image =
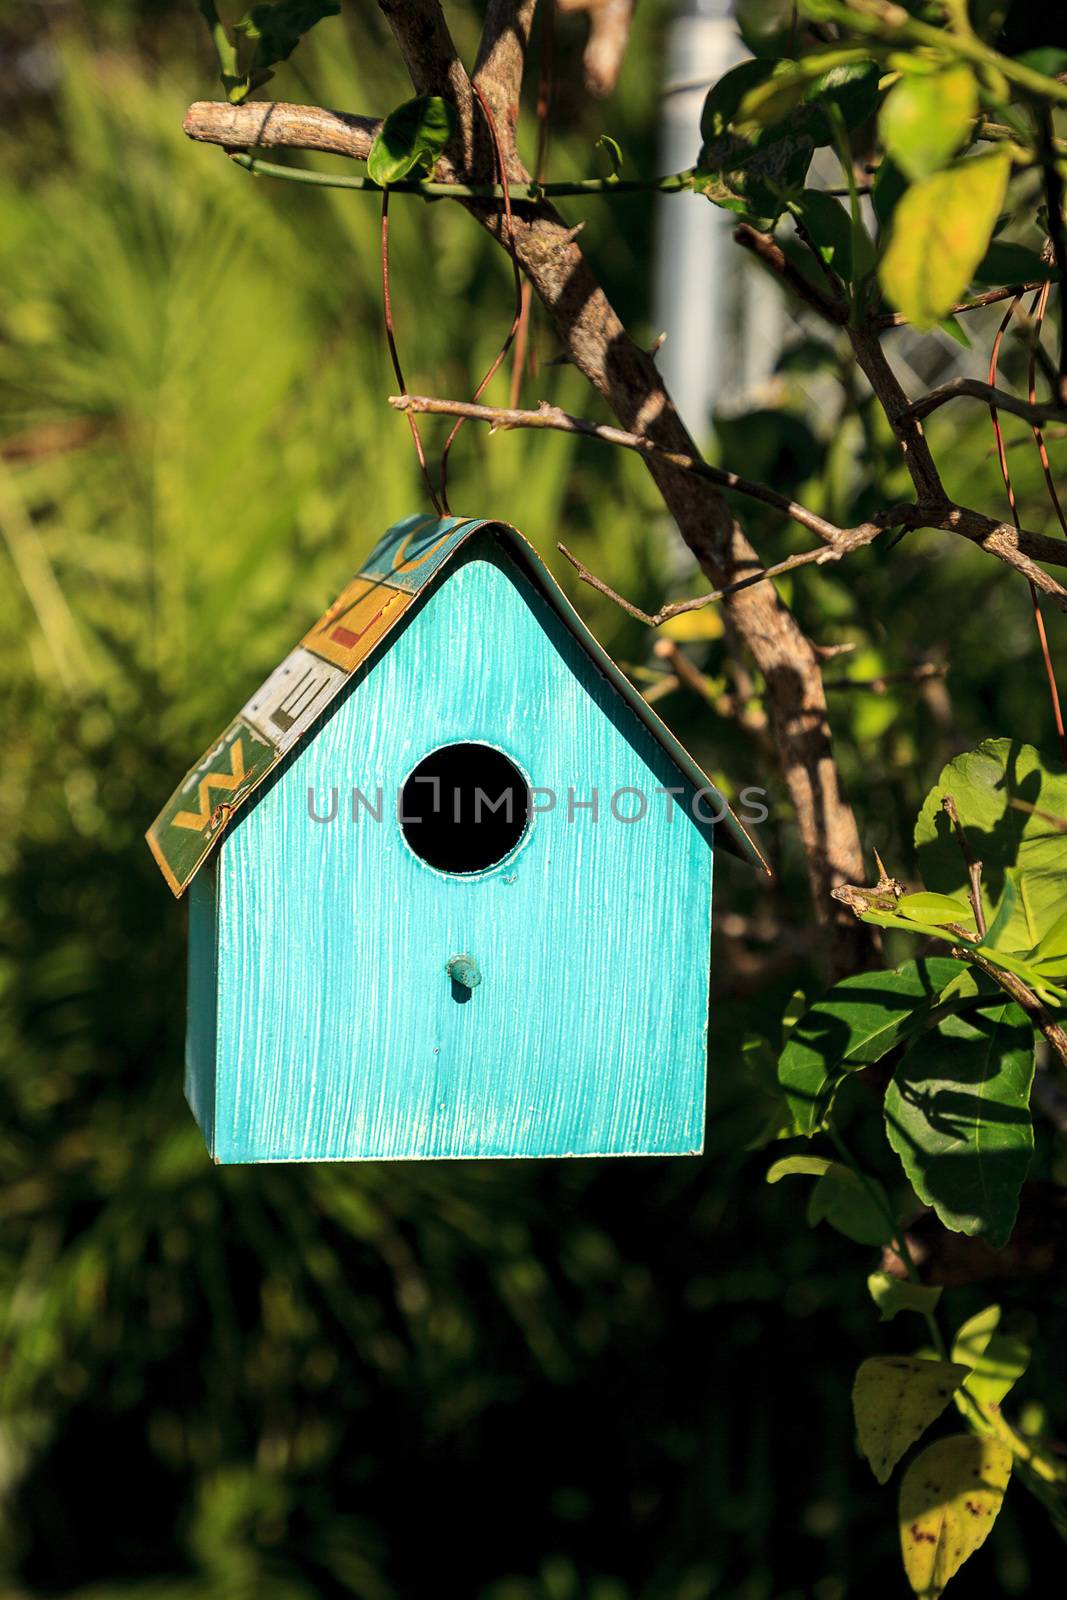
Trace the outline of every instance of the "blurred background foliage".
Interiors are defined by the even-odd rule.
[[[141,838],[175,778],[344,583],[384,526],[423,504],[406,424],[383,404],[393,385],[380,328],[377,208],[368,198],[253,180],[180,133],[185,104],[216,93],[208,45],[191,3],[54,0],[0,6],[0,552],[4,735],[0,787],[0,1595],[155,1600],[463,1595],[486,1600],[825,1600],[902,1594],[891,1509],[853,1448],[847,1379],[860,1355],[893,1345],[873,1324],[862,1249],[798,1226],[792,1196],[762,1183],[767,1156],[744,1151],[765,1112],[739,1049],[746,1029],[768,1033],[791,990],[819,985],[800,864],[759,736],[759,684],[746,728],[684,688],[658,696],[658,710],[727,786],[766,785],[773,815],[762,836],[780,874],[770,890],[724,860],[720,878],[708,1145],[700,1161],[212,1169],[181,1098],[184,927]],[[880,543],[840,570],[807,568],[786,591],[819,644],[855,643],[831,681],[949,664],[948,678],[831,695],[839,754],[867,843],[906,877],[914,812],[945,757],[994,734],[1048,745],[1049,719],[1026,594],[1001,566],[942,534],[912,534],[893,552]],[[607,582],[646,608],[699,589],[638,461],[564,436],[466,430],[453,456],[453,506],[512,519],[533,539],[606,645],[647,689],[664,670],[646,630],[576,581],[554,548],[560,536]],[[712,451],[847,523],[905,491],[891,439],[837,347],[796,345],[753,411],[720,419]],[[501,254],[457,207],[393,205],[397,333],[413,390],[468,393],[508,326],[511,282]],[[594,139],[610,130],[634,175],[653,172],[666,0],[646,0],[619,89],[606,106],[587,101],[576,64],[582,21],[562,18],[551,176],[595,171]],[[276,96],[382,113],[407,93],[383,18],[368,0],[319,28],[270,87]],[[589,202],[587,248],[629,325],[652,343],[647,297],[652,201]],[[1055,1552],[1040,1512],[1013,1492],[987,1550],[954,1581],[956,1595],[1027,1594]],[[1007,1313],[1038,1318],[1043,1333],[1022,1394],[1041,1401],[1052,1432],[1067,1428],[1062,1287],[1000,1286]],[[952,492],[993,511],[1004,495],[983,417],[948,407],[933,422]],[[600,414],[540,318],[524,397]],[[715,622],[686,648],[717,702],[741,693]],[[1012,452],[1025,524],[1053,531],[1031,450]],[[868,1166],[894,1181],[877,1116],[856,1097],[852,1139]],[[769,558],[800,546],[798,532],[751,505],[744,512]],[[989,1298],[970,1288],[947,1294],[955,1322]],[[451,7],[461,48],[472,54],[477,15]]]

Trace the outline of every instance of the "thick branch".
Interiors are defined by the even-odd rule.
[[[285,147],[320,151],[366,160],[381,123],[380,119],[343,113],[319,107],[275,102],[250,102],[238,106],[215,100],[191,104],[183,121],[183,130],[190,139],[234,149]]]
[[[928,415],[951,400],[962,397],[974,398],[1031,423],[1040,423],[1051,420],[1063,420],[1067,415],[1067,408],[1056,400],[1031,404],[988,383],[971,378],[959,377],[931,391],[908,404],[901,415],[906,418],[917,420]]]
[[[475,67],[474,79],[485,98],[497,123],[506,158],[514,154],[515,136],[519,115],[520,94],[537,0],[488,0],[482,36]]]

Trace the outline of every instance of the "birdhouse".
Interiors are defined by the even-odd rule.
[[[707,1047],[713,839],[759,864],[761,856],[721,796],[587,631],[527,542],[499,522],[412,517],[390,528],[359,573],[186,776],[148,832],[148,843],[173,893],[190,892],[186,1096],[217,1162],[699,1153],[702,1144]]]

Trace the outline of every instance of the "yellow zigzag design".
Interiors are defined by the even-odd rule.
[[[198,812],[178,811],[171,820],[171,825],[200,832],[208,826],[213,816],[211,792],[212,787],[228,792],[238,787],[245,777],[245,771],[240,740],[236,739],[231,748],[231,774],[214,772],[207,774],[198,784],[198,800],[200,808]]]

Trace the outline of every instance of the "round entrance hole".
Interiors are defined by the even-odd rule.
[[[525,833],[529,818],[529,793],[526,781],[515,765],[500,751],[481,743],[460,743],[441,747],[423,759],[408,777],[402,789],[400,819],[405,838],[415,854],[437,870],[459,874],[480,872],[500,861],[513,850]]]

